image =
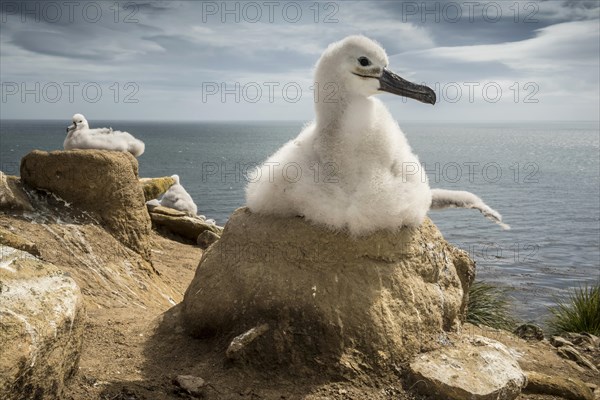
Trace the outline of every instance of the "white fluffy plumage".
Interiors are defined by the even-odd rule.
[[[195,216],[197,213],[197,206],[190,195],[180,183],[179,175],[172,175],[176,183],[174,184],[165,192],[160,201],[160,205],[189,213]]]
[[[67,135],[64,141],[63,146],[65,150],[78,149],[91,149],[110,150],[128,152],[137,157],[143,154],[145,149],[145,145],[141,140],[137,139],[127,132],[115,131],[111,128],[102,128],[90,129],[88,122],[82,114],[75,114],[72,119],[73,124],[67,128]]]
[[[432,193],[418,158],[413,152],[399,126],[382,102],[371,96],[385,91],[413,98],[425,103],[435,104],[435,94],[430,88],[405,81],[387,69],[388,59],[384,49],[375,42],[363,36],[350,36],[329,46],[316,64],[315,84],[318,89],[315,104],[316,119],[302,130],[298,137],[287,143],[266,161],[250,176],[246,191],[247,204],[251,212],[289,216],[300,215],[313,222],[325,225],[334,230],[347,229],[352,235],[363,235],[379,229],[396,229],[402,226],[417,226],[421,224],[432,203],[432,197],[443,195],[445,201],[436,203],[440,207],[470,207],[480,209],[479,204],[461,203],[466,196],[453,197],[451,191]],[[490,210],[480,199],[473,195],[466,200],[477,200]],[[499,213],[488,213],[488,217],[500,219]]]

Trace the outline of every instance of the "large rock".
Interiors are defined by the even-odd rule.
[[[519,365],[506,346],[497,341],[479,336],[464,338],[453,346],[444,348],[418,356],[415,360],[410,363],[410,378],[413,382],[412,388],[427,395],[432,395],[436,398],[459,400],[504,400],[515,399],[521,392],[527,381],[526,377]]]
[[[14,211],[21,212],[34,210],[24,190],[18,177],[6,175],[0,170],[0,211]]]
[[[138,164],[136,158],[126,152],[95,150],[78,150],[45,152],[36,150],[22,158],[20,171],[22,180],[30,186],[51,192],[82,210],[92,214],[120,241],[130,248],[143,256],[146,260],[150,260],[150,248],[149,235],[151,231],[151,222],[146,208],[144,193],[141,184],[138,180]]]
[[[419,228],[405,228],[395,232],[381,231],[365,237],[353,238],[344,232],[334,233],[309,223],[301,218],[283,218],[253,214],[245,207],[234,212],[224,230],[221,238],[204,253],[192,282],[186,292],[182,306],[183,323],[190,333],[197,336],[226,335],[231,339],[261,324],[268,324],[269,330],[254,340],[244,350],[244,360],[268,368],[290,367],[297,371],[303,366],[358,372],[397,364],[419,351],[435,347],[442,333],[458,329],[464,316],[465,297],[474,274],[474,265],[464,252],[450,246],[429,219]]]
[[[65,275],[54,265],[42,262],[29,254],[7,246],[0,246],[0,391],[3,400],[61,399],[65,381],[77,371],[82,342],[84,326],[83,300],[79,288],[71,278]]]

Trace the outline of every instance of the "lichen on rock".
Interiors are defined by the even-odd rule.
[[[143,188],[145,198],[146,202],[151,200],[156,199],[167,191],[172,185],[176,183],[175,179],[169,175],[165,177],[151,178],[140,178],[140,182]]]

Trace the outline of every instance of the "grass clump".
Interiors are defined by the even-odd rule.
[[[508,295],[509,289],[496,286],[480,281],[472,284],[469,291],[469,297],[466,321],[478,325],[482,325],[494,328],[508,330],[512,330],[516,324],[516,320],[513,316],[511,310],[511,302]]]
[[[600,282],[594,285],[576,288],[568,297],[566,300],[557,299],[555,306],[549,308],[552,315],[548,323],[549,327],[556,333],[572,332],[575,333],[587,332],[596,335],[600,335]]]

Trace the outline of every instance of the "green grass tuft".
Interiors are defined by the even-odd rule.
[[[567,332],[579,333],[586,332],[596,335],[600,335],[600,282],[594,285],[576,288],[568,297],[566,301],[556,299],[556,305],[549,308],[552,315],[548,323],[549,327],[557,334]]]
[[[511,302],[508,295],[509,289],[499,287],[480,281],[472,284],[469,291],[469,297],[467,313],[467,322],[479,325],[483,325],[498,329],[511,330],[515,327],[517,321],[513,316],[511,310]]]

